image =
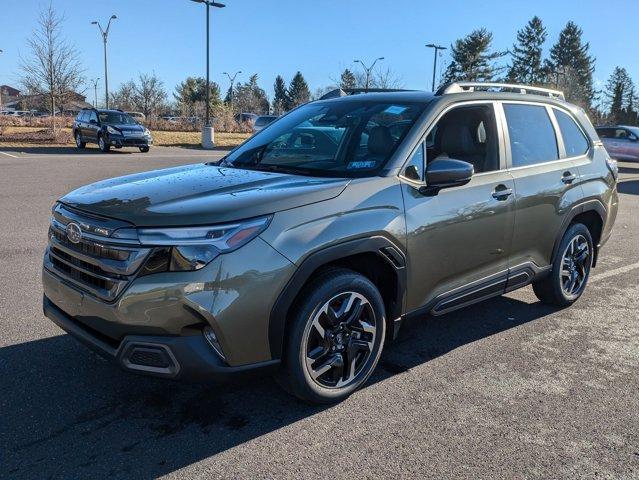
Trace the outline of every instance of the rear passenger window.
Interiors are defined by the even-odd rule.
[[[520,104],[503,104],[509,133],[513,167],[527,166],[559,159],[556,135],[552,123],[544,106]]]
[[[570,115],[558,109],[554,109],[555,116],[563,139],[567,157],[571,157],[583,155],[589,150],[589,143],[581,130]]]

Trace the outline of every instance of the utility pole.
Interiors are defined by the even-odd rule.
[[[2,109],[2,92],[0,88],[0,112]],[[3,51],[4,50],[0,49],[0,53],[3,53]]]
[[[231,112],[233,109],[234,85],[235,80],[237,76],[237,75],[242,73],[242,71],[237,71],[232,77],[229,73],[225,72],[222,73],[227,76],[229,78],[230,84],[230,100]]]
[[[106,29],[103,29],[100,23],[97,21],[90,22],[92,23],[90,24],[97,25],[100,31],[103,38],[104,50],[104,61],[105,83],[105,105],[108,110],[109,106],[109,101],[108,78],[108,72],[107,51],[107,47],[108,35],[110,27],[112,20],[118,19],[116,15],[112,15],[108,21]]]
[[[214,148],[214,131],[210,121],[210,38],[210,7],[225,8],[224,4],[215,2],[210,0],[190,0],[197,3],[202,3],[206,5],[206,108],[205,125],[202,131],[202,146],[205,148]]]
[[[434,50],[434,62],[433,67],[432,84],[432,88],[431,88],[434,93],[435,90],[435,81],[436,77],[437,61],[438,54],[440,50],[447,50],[447,47],[442,46],[435,44],[427,44],[426,47],[435,49]]]
[[[93,85],[94,91],[94,106],[97,110],[97,86],[100,79],[99,77],[90,81]]]
[[[364,69],[366,74],[365,90],[368,91],[370,83],[370,75],[374,67],[378,60],[379,61],[384,60],[384,57],[379,57],[374,60],[372,64],[368,68],[362,61],[357,59],[353,61],[355,62],[353,63],[360,63]]]

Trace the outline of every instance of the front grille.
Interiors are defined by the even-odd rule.
[[[93,232],[96,226],[101,226],[110,220],[101,220],[83,215],[58,206],[55,210],[49,234],[49,245],[45,260],[45,267],[76,287],[106,301],[114,301],[134,277],[151,250],[142,247],[134,241],[129,240],[123,244],[111,238],[98,238]],[[69,222],[74,222],[81,226],[83,237],[78,243],[70,242],[65,230]]]
[[[124,144],[122,145],[139,145],[144,144],[146,143],[144,138],[139,138],[141,137],[135,138],[132,137],[128,138],[124,138],[122,143]]]

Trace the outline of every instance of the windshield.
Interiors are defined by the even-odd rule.
[[[125,113],[121,112],[99,112],[99,118],[101,123],[111,124],[126,125],[132,125],[137,123],[131,116]]]
[[[639,137],[639,127],[629,127],[628,130],[629,130],[637,137]]]
[[[268,128],[258,133],[230,153],[225,160],[234,166],[253,169],[278,171],[318,176],[352,177],[371,176],[381,169],[403,139],[425,107],[425,104],[396,102],[390,103],[380,103],[367,100],[358,101],[350,100],[342,102],[314,103],[304,105],[271,124]]]

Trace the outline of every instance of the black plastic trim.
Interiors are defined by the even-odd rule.
[[[390,239],[380,236],[376,236],[348,241],[325,248],[309,255],[300,265],[280,294],[271,311],[269,326],[269,342],[272,358],[279,359],[282,355],[287,313],[301,289],[314,271],[326,264],[351,256],[364,253],[376,253],[397,272],[398,283],[397,294],[393,307],[389,313],[391,320],[402,316],[406,289],[406,277],[405,258],[400,249]]]

